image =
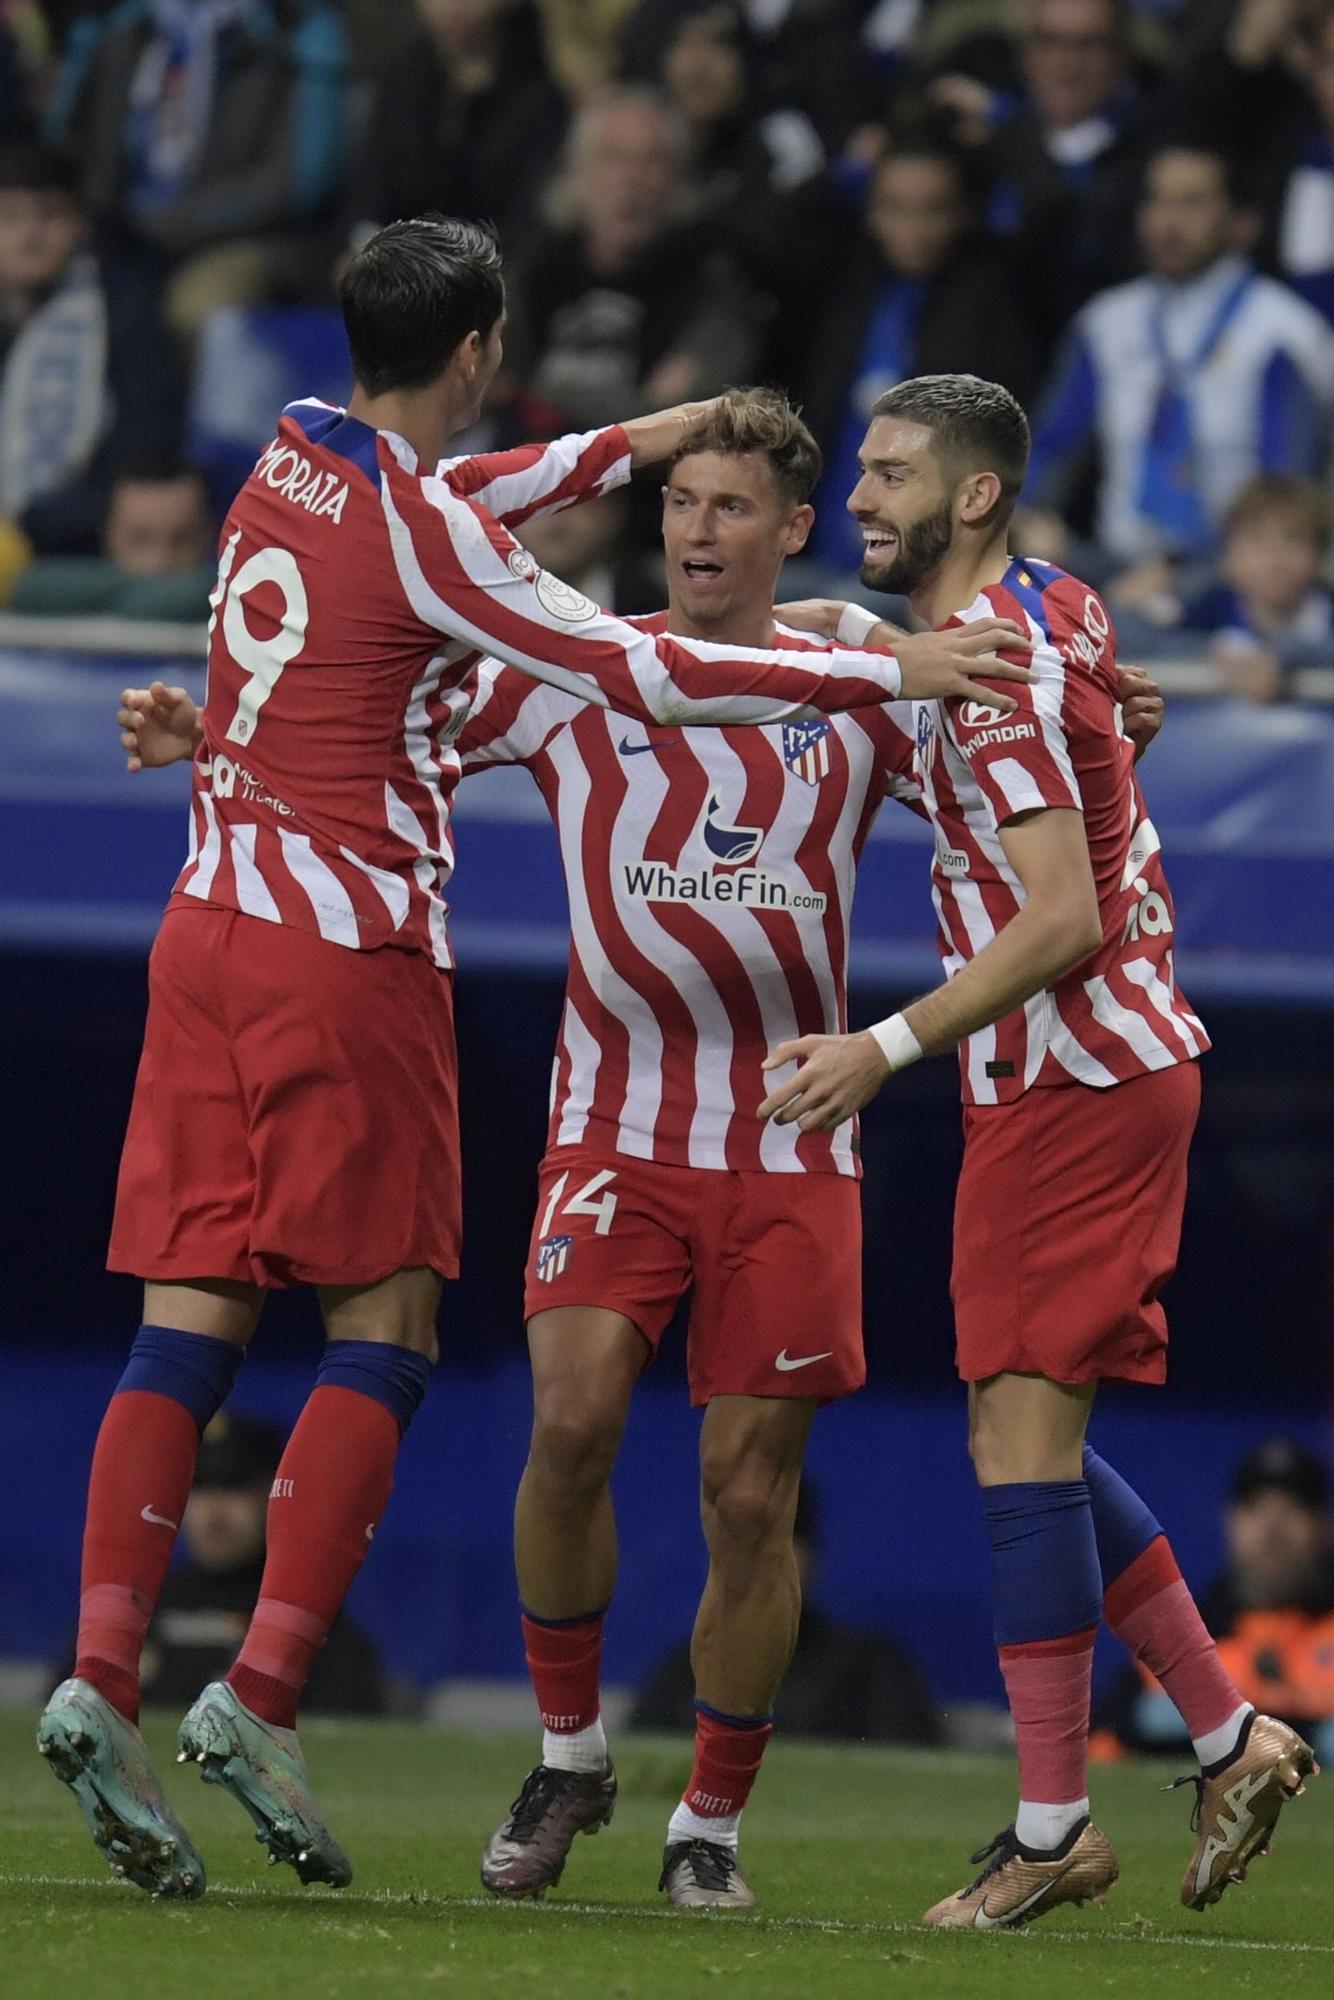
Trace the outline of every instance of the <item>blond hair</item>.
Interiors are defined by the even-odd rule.
[[[778,487],[787,499],[798,505],[808,502],[823,472],[823,454],[796,407],[781,392],[770,388],[730,388],[685,436],[672,459],[673,466],[692,455],[709,451],[724,456],[761,455],[766,458]]]

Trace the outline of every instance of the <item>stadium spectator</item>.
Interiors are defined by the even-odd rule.
[[[620,58],[622,30],[637,0],[537,0],[545,36],[550,70],[573,103],[581,101],[614,79]]]
[[[863,0],[739,0],[757,102],[766,109],[793,108],[806,116],[831,156],[837,153],[871,108],[867,95],[874,87],[874,71],[861,44]],[[664,51],[675,36],[682,16],[694,10],[691,0],[641,0],[624,33],[622,72],[627,79],[648,83],[660,77]]]
[[[510,369],[529,389],[560,407],[575,424],[593,426],[664,401],[705,396],[746,374],[755,346],[751,302],[734,268],[691,224],[686,131],[677,114],[654,92],[623,87],[598,98],[574,123],[557,204],[561,222],[539,234],[514,269],[507,343]]]
[[[813,335],[804,399],[811,427],[828,445],[827,469],[818,496],[812,553],[839,575],[857,569],[863,556],[861,532],[843,504],[858,479],[857,456],[875,399],[900,381],[918,374],[984,372],[1025,400],[1036,385],[1038,366],[1035,340],[997,249],[982,236],[967,160],[956,147],[926,126],[904,133],[873,173],[861,237]]]
[[[16,528],[38,554],[95,552],[114,473],[130,454],[147,446],[174,443],[180,421],[173,354],[152,298],[129,269],[94,253],[70,162],[52,150],[27,145],[0,153],[0,522],[11,539]]]
[[[823,174],[825,149],[807,114],[792,106],[767,106],[758,93],[758,76],[743,9],[737,0],[682,0],[679,17],[664,44],[660,82],[689,129],[690,162],[698,213],[743,268],[780,305],[779,328],[791,313],[801,315],[827,262],[833,201]]]
[[[53,45],[51,28],[44,9],[33,0],[0,0],[0,129],[9,141],[34,137],[42,92],[49,78]]]
[[[333,0],[293,0],[277,11],[264,0],[130,0],[128,4],[75,23],[47,120],[51,136],[71,142],[80,157],[82,195],[95,216],[113,218],[172,267],[168,312],[174,326],[193,332],[212,305],[325,293],[330,250],[317,224],[331,222],[347,167],[349,78],[342,12]]]
[[[1259,273],[1241,248],[1248,231],[1223,156],[1200,145],[1162,147],[1149,161],[1137,220],[1147,275],[1098,295],[1076,316],[1061,364],[1037,416],[1027,499],[1060,512],[1073,498],[1075,477],[1096,445],[1098,460],[1094,531],[1103,556],[1095,571],[1137,566],[1123,582],[1125,602],[1163,588],[1163,561],[1207,554],[1216,543],[1228,504],[1247,480],[1260,472],[1317,473],[1325,462],[1334,389],[1334,337],[1315,310],[1286,287]],[[1068,540],[1059,521],[1030,519],[1022,531],[1033,551],[1059,561]]]
[[[211,1421],[200,1444],[194,1482],[182,1521],[185,1559],[168,1573],[146,1641],[143,1659],[144,1700],[181,1709],[193,1699],[200,1685],[225,1673],[245,1632],[264,1568],[266,1505],[285,1439],[277,1428],[245,1416],[222,1412]],[[338,1617],[315,1661],[306,1692],[310,1711],[328,1714],[381,1714],[388,1705],[383,1677],[371,1641],[345,1616]],[[72,1670],[72,1653],[57,1681]]]
[[[1255,202],[1268,221],[1263,241],[1265,261],[1324,313],[1334,320],[1334,7],[1329,0],[1238,0],[1224,22],[1213,21],[1214,32],[1197,38],[1179,93],[1195,125],[1212,133],[1220,146],[1234,145],[1237,133],[1245,133],[1247,177]]]
[[[986,148],[995,184],[989,211],[991,227],[1006,237],[1053,337],[1073,311],[1102,285],[1130,274],[1124,260],[1134,197],[1134,151],[1140,99],[1131,72],[1128,0],[1031,0],[1018,46],[1020,90],[995,89],[967,74],[950,74],[931,84],[928,97],[954,114],[960,136]]]
[[[1146,658],[1179,647],[1182,636],[1203,639],[1217,667],[1223,689],[1264,703],[1282,698],[1289,690],[1289,673],[1296,667],[1329,664],[1334,653],[1334,595],[1321,576],[1330,542],[1329,512],[1322,489],[1314,482],[1278,475],[1262,475],[1242,489],[1228,510],[1218,575],[1182,600],[1170,592],[1149,609],[1157,613],[1157,623],[1143,612],[1123,614],[1118,625],[1123,645]]]
[[[920,1668],[904,1646],[883,1634],[839,1626],[820,1610],[809,1595],[820,1563],[818,1503],[808,1480],[799,1489],[793,1540],[803,1601],[796,1644],[775,1708],[777,1724],[786,1735],[930,1745],[941,1741],[941,1720]],[[636,1697],[630,1720],[631,1728],[675,1733],[694,1730],[696,1685],[688,1644],[683,1644],[660,1662]]]
[[[1307,114],[1296,126],[1304,142],[1283,190],[1279,214],[1278,261],[1282,275],[1334,324],[1334,5],[1327,4],[1315,16],[1297,45],[1299,66],[1309,91]]]
[[[383,224],[434,210],[493,222],[506,242],[530,216],[561,139],[566,115],[562,94],[546,72],[540,22],[529,0],[415,0],[421,28],[378,86],[366,136],[355,204],[360,240]]]
[[[1247,1698],[1306,1733],[1322,1762],[1334,1755],[1334,1558],[1331,1554],[1328,1472],[1318,1455],[1280,1436],[1254,1449],[1238,1466],[1223,1524],[1227,1551],[1226,1570],[1201,1600],[1201,1611],[1230,1674]],[[1189,1740],[1174,1705],[1152,1678],[1131,1664],[1116,1683],[1104,1710],[1099,1746],[1104,1756],[1127,1751],[1178,1756],[1189,1750]]]
[[[34,615],[106,614],[122,617],[204,622],[208,615],[209,597],[216,580],[215,530],[204,476],[176,454],[163,452],[127,460],[112,486],[100,557],[54,556],[36,560],[21,574],[8,604],[13,611]]]

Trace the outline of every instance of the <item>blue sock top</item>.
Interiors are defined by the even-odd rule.
[[[316,1379],[319,1386],[341,1386],[373,1398],[390,1410],[404,1433],[426,1394],[432,1367],[426,1356],[409,1349],[385,1342],[346,1339],[329,1341]]]
[[[145,1391],[166,1396],[185,1406],[202,1432],[230,1393],[245,1351],[242,1347],[215,1337],[145,1323],[138,1331],[116,1391]]]

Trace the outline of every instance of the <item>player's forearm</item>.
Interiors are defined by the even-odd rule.
[[[1006,1015],[1054,983],[1096,948],[1102,937],[1083,900],[1028,904],[950,980],[904,1009],[902,1018],[926,1055],[940,1054]]]
[[[437,472],[456,493],[486,507],[502,524],[512,530],[532,520],[611,491],[627,483],[636,460],[629,427],[611,426],[581,434],[569,434],[543,445],[527,445],[504,451],[442,462]]]

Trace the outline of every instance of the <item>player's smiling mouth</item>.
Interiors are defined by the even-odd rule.
[[[862,534],[865,551],[868,556],[886,554],[898,546],[898,536],[896,531],[872,525],[863,525]]]

